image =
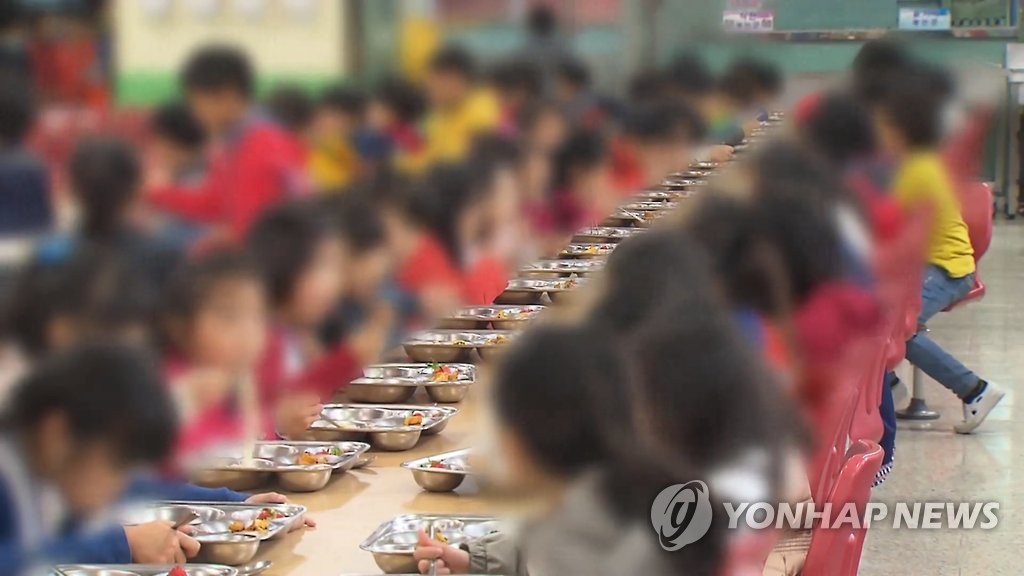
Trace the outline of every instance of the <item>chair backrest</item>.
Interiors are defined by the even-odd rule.
[[[863,523],[852,524],[846,521],[840,526],[817,526],[812,531],[812,537],[802,574],[809,576],[856,576],[867,530]],[[872,483],[883,459],[883,450],[877,443],[861,440],[851,446],[828,501],[831,505],[832,519],[839,518],[844,506],[855,506],[858,518],[863,519],[870,496]]]
[[[961,186],[960,197],[962,216],[967,227],[974,254],[975,261],[979,261],[987,251],[991,243],[993,232],[993,193],[990,185],[982,182],[971,182]]]
[[[850,430],[857,406],[858,389],[843,379],[837,379],[836,390],[828,400],[829,404],[823,414],[816,417],[814,436],[815,448],[810,462],[809,479],[812,500],[818,504],[823,503],[832,490],[846,453]]]

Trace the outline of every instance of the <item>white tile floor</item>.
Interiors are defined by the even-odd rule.
[[[961,417],[960,401],[938,384],[929,380],[927,398],[931,408],[942,411],[942,419],[923,426],[901,422],[896,445],[896,467],[888,482],[873,493],[873,499],[884,502],[913,501],[999,501],[999,527],[990,531],[897,530],[876,525],[870,529],[859,573],[866,576],[920,575],[935,576],[980,576],[1024,573],[1021,567],[1024,542],[1024,442],[1016,443],[1013,437],[1024,437],[1024,418],[1020,418],[1024,406],[1017,402],[1018,383],[1024,383],[1024,236],[1024,225],[998,222],[991,250],[982,261],[981,275],[989,290],[984,301],[941,315],[930,323],[932,337],[982,377],[1001,383],[1009,393],[989,419],[973,436],[956,436],[951,428]]]

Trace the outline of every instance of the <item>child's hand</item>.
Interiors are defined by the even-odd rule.
[[[124,527],[125,535],[129,545],[133,562],[143,564],[181,564],[198,553],[200,545],[197,541],[173,528],[173,523],[166,521],[156,521],[143,524]]]
[[[431,539],[424,530],[419,529],[417,546],[414,552],[414,557],[418,562],[418,570],[423,574],[429,573],[430,560],[436,560],[436,574],[467,574],[470,567],[470,559],[468,553],[460,549],[446,545]]]
[[[392,329],[395,315],[393,308],[385,304],[379,304],[367,320],[349,339],[349,345],[360,364],[365,365],[377,361],[383,353]]]
[[[319,419],[323,408],[316,395],[304,393],[289,394],[281,399],[275,409],[275,429],[282,436],[286,438],[293,438],[302,437],[314,422]]]
[[[289,501],[286,495],[274,492],[255,494],[246,499],[244,503],[255,504],[285,504]]]
[[[713,145],[708,151],[708,159],[713,162],[720,163],[730,160],[734,154],[734,149],[732,146],[724,145]]]

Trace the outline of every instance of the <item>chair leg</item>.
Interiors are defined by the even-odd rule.
[[[937,412],[929,409],[924,397],[924,373],[918,368],[913,366],[913,384],[912,397],[907,408],[896,413],[897,418],[906,420],[925,421],[938,419],[941,415]]]

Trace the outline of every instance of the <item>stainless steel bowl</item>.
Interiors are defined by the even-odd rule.
[[[193,472],[192,480],[199,485],[209,487],[222,487],[238,491],[247,491],[260,487],[268,482],[272,473],[270,469],[274,467],[273,463],[267,460],[253,459],[250,467],[233,468],[229,465],[219,465]]]
[[[334,442],[343,441],[361,442],[365,440],[366,436],[364,432],[345,430],[332,427],[328,425],[324,425],[308,429],[305,435],[305,439],[316,441]]]
[[[372,432],[369,434],[371,443],[375,448],[386,451],[402,451],[412,449],[418,442],[422,432],[418,429],[411,430],[401,430],[377,432]]]
[[[465,474],[437,471],[433,471],[429,469],[411,469],[412,474],[415,481],[420,487],[429,492],[449,492],[454,490],[460,486],[466,478]]]
[[[438,328],[443,329],[469,330],[486,329],[488,321],[473,318],[459,317],[444,318],[438,321]]]
[[[507,289],[501,293],[495,301],[496,303],[505,304],[530,305],[543,303],[544,291],[532,291],[513,289]]]
[[[122,519],[122,523],[129,525],[134,525],[147,523],[157,521],[166,521],[178,526],[192,523],[200,518],[199,514],[189,506],[177,505],[166,505],[132,510]]]
[[[416,392],[417,385],[407,382],[397,382],[392,384],[381,381],[376,383],[366,382],[353,382],[345,388],[346,395],[352,402],[371,403],[400,403],[408,401]]]
[[[436,435],[440,433],[447,427],[449,422],[450,422],[451,418],[448,418],[443,420],[437,424],[429,428],[423,430],[422,433],[425,436],[431,436]]]
[[[386,574],[414,574],[418,572],[418,563],[414,558],[412,553],[384,553],[381,552],[372,554],[378,567]]]
[[[433,344],[425,344],[407,343],[402,346],[411,360],[418,362],[442,362],[446,363],[461,362],[465,362],[471,357],[472,347],[458,347]]]
[[[441,384],[434,384],[425,386],[426,393],[432,401],[439,403],[456,403],[462,401],[468,393],[470,386],[468,382],[463,383]]]
[[[278,470],[277,475],[278,482],[282,489],[293,492],[313,492],[324,488],[329,483],[334,469],[328,465],[315,465],[313,466],[304,466]]]
[[[216,564],[222,564],[232,566],[242,565],[252,560],[258,551],[260,543],[260,537],[254,534],[240,534],[233,534],[199,535],[195,537],[201,546],[195,561]]]
[[[140,576],[137,572],[119,569],[109,569],[96,567],[98,568],[67,569],[63,569],[59,572],[61,576]]]

